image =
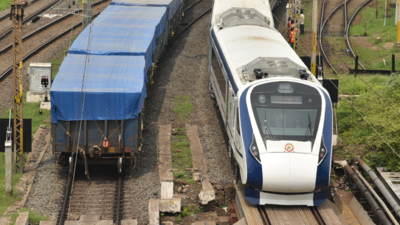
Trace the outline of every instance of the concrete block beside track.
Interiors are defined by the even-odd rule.
[[[172,199],[160,199],[159,202],[159,211],[162,212],[177,213],[181,212],[181,206],[182,206],[181,202],[181,198],[174,198]]]
[[[186,128],[187,136],[190,142],[190,146],[193,164],[193,168],[197,168],[203,173],[207,173],[208,168],[207,163],[199,137],[198,131],[198,127],[196,125],[192,125],[186,124]]]
[[[215,200],[215,192],[208,178],[207,178],[203,180],[202,185],[202,190],[199,194],[200,203],[203,205],[205,205],[209,203],[211,201]]]
[[[45,101],[45,98],[46,94],[37,94],[31,93],[29,90],[26,95],[26,101],[29,103],[41,102]],[[48,92],[47,96],[49,101],[50,101],[50,95]]]
[[[161,199],[172,199],[173,197],[173,191],[174,183],[171,181],[163,181],[161,184]]]
[[[214,221],[197,221],[193,223],[191,224],[193,225],[216,225],[216,222]]]
[[[57,225],[57,221],[40,221],[40,224],[38,225]]]
[[[173,175],[171,171],[172,167],[171,145],[171,126],[170,124],[168,125],[160,125],[159,128],[158,144],[159,156],[159,164],[158,166],[160,182],[167,181],[173,181]]]
[[[150,199],[149,204],[149,225],[159,225],[159,200],[157,199]]]
[[[137,220],[135,219],[123,219],[125,220],[121,220],[121,225],[137,225]]]
[[[15,224],[18,225],[29,225],[29,212],[20,212]]]

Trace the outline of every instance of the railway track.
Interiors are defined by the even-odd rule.
[[[56,0],[48,4],[44,7],[30,14],[24,19],[22,24],[24,25],[29,22],[33,19],[39,15],[52,7],[57,4],[61,0]],[[11,26],[8,26],[8,27],[5,31],[0,34],[0,40],[1,40],[12,33],[12,29]],[[6,27],[7,25],[3,23],[7,22],[12,23],[6,19],[10,17],[8,16],[11,14],[8,14],[1,18],[0,19],[0,27]]]
[[[348,20],[347,15],[348,10],[347,8],[347,4],[348,0],[345,0],[341,3],[329,14],[327,16],[324,21],[324,14],[328,1],[324,0],[323,1],[321,5],[321,10],[319,38],[319,44],[321,52],[326,61],[336,75],[340,75],[334,67],[327,54],[326,53],[323,43],[323,35],[325,27],[328,22],[333,16],[336,13],[343,7],[344,12],[344,36],[346,41],[346,45],[349,50],[351,55],[355,58],[355,54],[352,48],[351,49],[351,44],[349,38],[349,29],[355,17],[359,11],[361,9],[372,0],[368,0],[359,7],[354,13],[350,19],[351,20]],[[365,69],[364,65],[360,62],[358,62],[360,66],[364,69]]]
[[[236,185],[235,184],[237,196],[235,200],[237,207],[236,214],[238,214],[242,217],[246,217],[246,221],[250,224],[277,225],[285,225],[289,224],[298,225],[341,225],[342,223],[336,214],[340,214],[339,210],[337,210],[335,205],[331,202],[327,200],[319,206],[312,207],[302,206],[292,206],[270,205],[253,205],[244,198],[244,188],[242,184]]]
[[[195,23],[199,20],[204,16],[211,12],[212,8],[212,1],[208,0],[197,0],[197,1],[193,3],[187,7],[183,10],[183,14],[188,16],[183,17],[180,24],[179,25],[175,38],[179,37],[182,34],[187,30]]]
[[[30,6],[39,1],[40,0],[32,0],[34,1],[29,1],[23,8],[25,9]],[[8,13],[0,17],[0,22],[1,22],[9,18],[10,14],[11,13]]]
[[[316,207],[296,206],[295,207],[291,206],[283,206],[270,205],[266,206],[257,206],[265,225],[295,224],[319,225],[324,225],[326,224],[320,214]]]
[[[71,32],[71,29],[74,30],[78,28],[82,25],[82,22],[78,22],[80,18],[73,20],[74,13],[78,13],[82,11],[79,9],[60,18],[51,22],[40,28],[23,37],[24,49],[29,51],[23,56],[23,61],[25,61],[37,53],[57,40],[67,35]],[[10,54],[12,54],[12,43],[0,50],[0,60],[3,63],[5,70],[1,72],[0,77],[0,81],[12,72],[12,63]],[[92,6],[94,9],[93,12],[96,13],[93,18],[97,17],[100,13],[100,9],[94,8],[94,6],[100,6],[104,4],[110,4],[106,1],[96,1]],[[38,34],[45,33],[43,32],[47,32],[51,34],[57,34],[53,36],[49,35],[48,37],[46,34],[45,38],[37,37]],[[60,30],[60,27],[67,27],[63,30]],[[9,67],[5,67],[8,63]]]
[[[124,191],[124,175],[116,176],[117,170],[109,165],[102,165],[101,168],[96,168],[96,172],[91,174],[91,178],[89,179],[82,173],[83,167],[77,166],[76,173],[70,172],[64,196],[64,200],[59,218],[58,219],[58,224],[63,225],[67,221],[74,221],[79,220],[80,216],[85,215],[93,215],[100,216],[100,220],[112,220],[114,224],[119,225],[124,216],[123,211],[125,205],[126,205],[123,199],[126,194]]]

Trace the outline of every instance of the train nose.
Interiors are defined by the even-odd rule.
[[[311,192],[315,189],[318,161],[318,157],[312,154],[296,153],[266,153],[261,155],[263,178],[263,191],[286,193],[298,193]]]

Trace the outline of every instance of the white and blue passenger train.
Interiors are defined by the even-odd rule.
[[[330,176],[332,144],[332,107],[329,94],[311,73],[282,36],[274,27],[269,0],[215,0],[211,19],[210,30],[209,66],[211,90],[217,101],[229,137],[230,153],[235,158],[238,177],[245,186],[245,198],[254,204],[300,205],[315,206],[322,204],[326,199]]]

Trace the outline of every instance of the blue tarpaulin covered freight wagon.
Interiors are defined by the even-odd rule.
[[[130,153],[137,150],[140,144],[135,137],[140,136],[141,113],[146,95],[146,79],[145,60],[143,56],[108,56],[69,54],[64,60],[55,79],[50,91],[52,108],[51,113],[53,125],[53,139],[55,150],[59,152],[69,152],[76,151],[79,135],[79,148],[90,154],[125,153]],[[103,146],[104,139],[110,142],[108,147]],[[83,121],[81,125],[79,120]]]
[[[168,15],[169,10],[173,10],[175,14],[173,19],[180,18],[181,5],[177,8],[171,6],[182,0],[170,0],[166,7],[162,5],[152,6],[136,6],[110,5],[94,20],[90,26],[86,27],[74,42],[62,64],[51,88],[51,106],[53,145],[53,151],[60,152],[60,163],[65,164],[72,153],[80,153],[86,162],[87,154],[92,158],[98,158],[106,156],[107,159],[117,158],[120,163],[123,158],[130,158],[133,165],[136,154],[140,149],[142,138],[142,127],[144,100],[146,96],[146,84],[152,63],[157,61],[167,40],[171,22]]]
[[[143,55],[146,59],[146,69],[152,66],[152,56],[156,53],[157,49],[163,46],[157,43],[157,38],[160,37],[166,27],[167,22],[166,15],[166,7],[139,7],[108,6],[92,23],[92,25],[85,28],[85,29],[74,42],[69,51],[70,54],[112,55],[131,56]]]
[[[183,9],[181,8],[183,7],[182,0],[113,0],[109,5],[120,6],[129,6],[134,7],[138,6],[155,7],[167,7],[167,28],[163,34],[161,35],[163,38],[157,42],[163,42],[168,41],[168,38],[173,36],[173,31],[175,31],[177,27],[181,17]],[[157,60],[160,54],[156,54],[156,58]],[[157,53],[162,52],[162,49],[158,52]],[[162,43],[160,46],[163,47]]]
[[[141,6],[162,7],[167,7],[167,20],[171,20],[175,13],[179,11],[181,6],[182,0],[111,0],[113,1],[109,4],[111,5],[132,6]]]

